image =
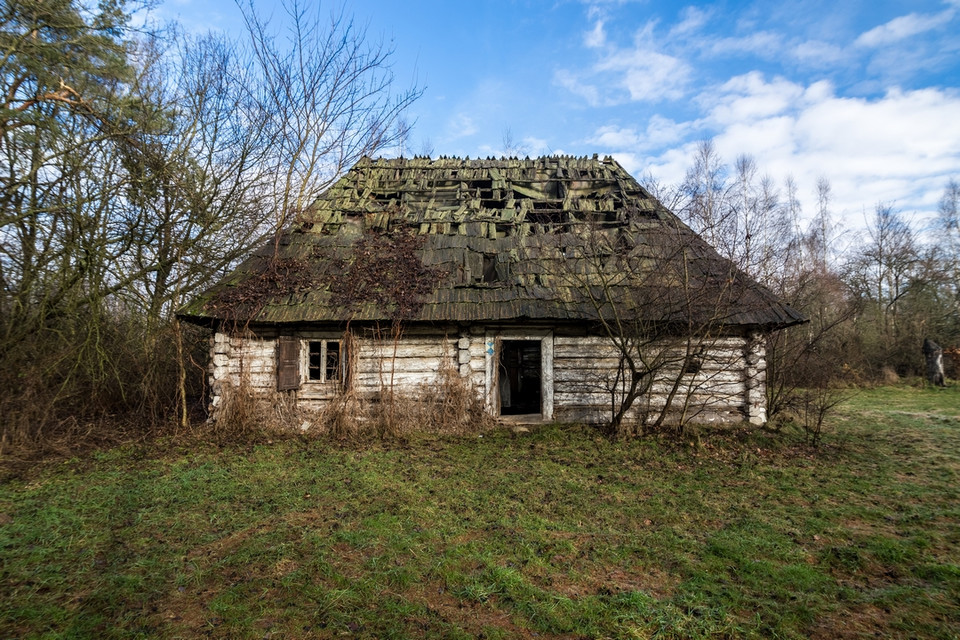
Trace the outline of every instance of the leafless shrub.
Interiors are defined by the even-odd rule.
[[[880,380],[883,385],[894,385],[900,382],[900,377],[892,367],[888,366],[882,366],[880,374]]]
[[[205,437],[221,445],[237,443],[251,443],[291,435],[297,432],[301,423],[301,416],[295,405],[294,397],[278,392],[264,393],[253,388],[246,376],[241,375],[239,385],[223,385],[220,396],[220,403],[217,409],[216,419],[209,422],[205,428]]]
[[[474,433],[492,428],[495,422],[491,416],[484,410],[483,401],[473,387],[450,366],[445,366],[440,370],[436,384],[423,384],[418,395],[420,412],[419,425],[422,430],[439,433],[462,434]]]
[[[827,417],[842,403],[850,399],[856,392],[856,387],[844,385],[841,381],[814,387],[796,389],[792,392],[788,403],[771,419],[769,426],[778,431],[791,425],[799,429],[810,446],[817,447],[822,442],[823,432]]]
[[[484,410],[482,400],[468,382],[459,376],[453,367],[444,367],[439,373],[435,382],[422,384],[415,392],[402,392],[385,384],[376,397],[361,398],[352,390],[345,390],[329,403],[317,418],[316,432],[326,434],[336,439],[372,437],[383,439],[400,439],[412,433],[429,433],[459,435],[479,432],[492,428],[496,422]]]
[[[798,396],[799,412],[801,422],[807,437],[808,444],[815,447],[821,442],[825,418],[840,404],[850,398],[853,393],[851,390],[833,386],[821,386],[810,389],[806,389]]]
[[[320,435],[325,433],[336,439],[348,439],[353,438],[363,433],[363,425],[367,420],[365,407],[352,390],[345,390],[334,398],[318,415],[314,427],[310,430],[312,434]]]
[[[375,435],[382,439],[395,439],[410,431],[415,427],[417,414],[416,401],[408,395],[399,393],[392,387],[381,388],[378,399],[370,405],[370,418],[369,425]]]
[[[176,434],[178,428],[174,418],[179,404],[192,411],[202,393],[203,370],[188,366],[181,380],[176,350],[171,349],[176,328],[170,323],[147,324],[119,313],[112,317],[83,315],[71,320],[61,319],[58,327],[51,327],[20,340],[7,351],[0,351],[0,417],[0,455],[26,459],[45,455],[74,454],[90,447],[108,446],[158,435]],[[181,336],[184,354],[190,358],[202,359],[206,346],[206,334],[197,327],[188,327]]]

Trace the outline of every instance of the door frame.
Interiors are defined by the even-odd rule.
[[[485,336],[485,405],[488,412],[496,417],[500,417],[499,378],[499,367],[501,344],[503,340],[516,341],[540,341],[541,366],[541,419],[545,421],[553,420],[554,411],[554,383],[553,360],[554,350],[553,331],[549,329],[538,329],[505,328],[501,329],[487,329]]]

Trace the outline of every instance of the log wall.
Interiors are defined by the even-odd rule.
[[[648,396],[638,399],[626,418],[636,422],[642,413],[658,413],[665,406],[675,381],[679,379],[668,413],[668,421],[675,421],[682,417],[698,423],[717,423],[738,422],[748,417],[747,408],[748,372],[746,368],[748,340],[742,337],[726,337],[695,342],[693,352],[702,350],[699,372],[681,374],[681,365],[686,348],[682,343],[650,345],[648,351],[661,357],[664,364],[658,373]],[[554,366],[556,418],[564,422],[608,422],[628,387],[623,374],[618,375],[619,353],[607,338],[584,336],[569,337],[557,336],[554,340]]]
[[[211,338],[211,359],[208,369],[211,400],[210,404],[214,414],[222,401],[224,384],[239,388],[241,382],[261,394],[276,390],[276,331],[266,330],[255,333],[251,332],[239,337],[233,337],[217,331]]]
[[[512,339],[526,331],[545,336],[550,370],[542,372],[553,409],[552,419],[563,422],[603,423],[612,417],[612,402],[626,391],[626,382],[618,377],[618,352],[607,338],[546,329],[525,330],[483,326],[407,329],[399,339],[360,331],[354,335],[349,384],[361,397],[376,398],[385,388],[415,394],[422,386],[440,383],[442,371],[463,377],[495,415],[499,410],[493,386],[496,336]],[[627,418],[635,421],[645,412],[656,412],[663,407],[678,375],[680,379],[669,413],[674,421],[681,416],[698,423],[723,423],[747,420],[761,425],[766,420],[764,343],[761,335],[724,337],[695,343],[693,351],[702,350],[698,372],[681,374],[680,363],[686,346],[681,343],[653,345],[650,350],[660,349],[671,363],[660,372],[648,397],[638,400]],[[259,394],[276,392],[277,330],[263,329],[239,338],[217,333],[212,337],[210,371],[212,408],[215,412],[221,401],[223,385],[240,385],[241,381]],[[319,409],[340,390],[340,382],[311,382],[302,375],[300,389],[295,392],[300,407]],[[304,340],[341,339],[339,332],[301,331],[296,334]]]

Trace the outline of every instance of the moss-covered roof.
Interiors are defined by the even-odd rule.
[[[277,239],[253,254],[230,275],[182,309],[179,316],[202,324],[224,321],[283,323],[408,320],[461,322],[519,320],[589,321],[609,312],[611,304],[657,321],[681,322],[694,316],[725,324],[775,328],[803,321],[802,316],[734,268],[648,193],[613,158],[482,159],[430,158],[361,160]]]

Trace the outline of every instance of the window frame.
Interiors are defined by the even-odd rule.
[[[689,377],[691,378],[699,375],[702,371],[704,365],[705,355],[705,350],[702,346],[696,351],[691,353],[685,358],[681,364],[681,376]]]
[[[303,337],[301,341],[301,356],[300,367],[302,384],[312,384],[321,385],[332,384],[343,385],[347,379],[347,360],[344,351],[344,340],[340,337]],[[337,366],[339,376],[331,379],[328,375],[328,364],[329,346],[332,342],[337,345],[338,359]],[[311,377],[311,354],[317,352],[311,350],[314,344],[320,344],[320,360],[322,365],[319,369],[320,377]]]

